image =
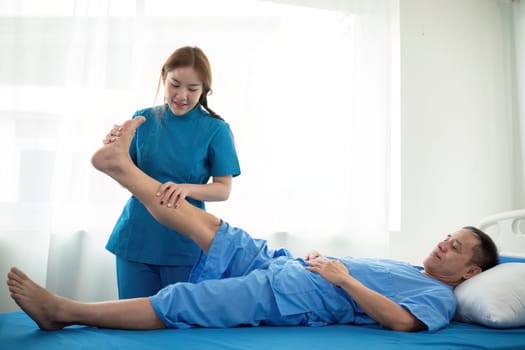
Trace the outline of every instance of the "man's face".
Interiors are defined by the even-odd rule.
[[[473,248],[481,243],[479,238],[471,231],[467,229],[460,229],[454,233],[447,235],[446,239],[440,242],[424,261],[423,264],[425,273],[443,282],[454,286],[462,281],[482,271],[479,266],[470,264],[473,254]]]

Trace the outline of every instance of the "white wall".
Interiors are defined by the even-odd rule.
[[[401,232],[391,233],[391,257],[419,263],[444,235],[464,225],[475,225],[485,216],[498,212],[513,209],[513,154],[511,95],[509,85],[508,12],[510,2],[494,0],[400,0],[401,112]]]
[[[514,59],[515,70],[513,85],[515,88],[513,106],[514,118],[517,122],[514,131],[513,137],[515,141],[515,150],[513,160],[517,165],[514,172],[515,176],[514,182],[516,187],[514,203],[516,207],[525,208],[525,108],[525,64],[520,62],[525,62],[525,1],[513,1],[512,23],[513,35],[510,35],[514,45],[515,52]]]

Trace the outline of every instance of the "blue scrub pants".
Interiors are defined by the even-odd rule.
[[[308,325],[309,317],[304,313],[286,316],[281,316],[270,281],[273,272],[267,267],[276,259],[289,259],[290,253],[284,249],[276,250],[268,249],[265,241],[251,238],[248,234],[223,222],[207,255],[202,253],[190,276],[190,282],[174,284],[164,288],[150,299],[153,309],[166,326],[174,328],[203,327],[230,327],[242,325]]]
[[[119,299],[125,299],[141,297],[148,297],[154,295],[163,288],[174,283],[184,281],[188,281],[192,266],[164,266],[154,265],[131,261],[122,258],[117,256],[116,259],[117,279]]]

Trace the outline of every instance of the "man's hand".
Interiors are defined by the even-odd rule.
[[[315,250],[311,250],[303,256],[303,259],[307,262],[308,262],[321,256],[322,255],[319,251]]]
[[[318,257],[314,259],[307,260],[309,266],[306,267],[307,270],[317,273],[329,282],[337,286],[341,286],[343,282],[351,278],[350,274],[348,270],[344,264],[337,260],[330,260],[322,257]]]

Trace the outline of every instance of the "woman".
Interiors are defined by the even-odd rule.
[[[233,177],[241,173],[231,131],[228,124],[218,115],[208,107],[207,97],[211,92],[211,71],[209,62],[202,50],[196,47],[181,47],[171,54],[162,67],[157,94],[162,83],[164,90],[164,105],[137,111],[134,116],[144,115],[147,120],[134,137],[130,149],[131,158],[140,169],[163,184],[159,195],[161,201],[175,208],[185,199],[195,206],[204,209],[206,201],[223,201],[228,199],[231,189]],[[116,255],[116,263],[119,298],[124,299],[155,295],[161,288],[179,281],[187,281],[190,271],[200,252],[199,247],[190,240],[158,223],[135,197],[131,196],[115,226],[106,247],[111,252]],[[103,142],[111,142],[120,130],[116,125]]]

